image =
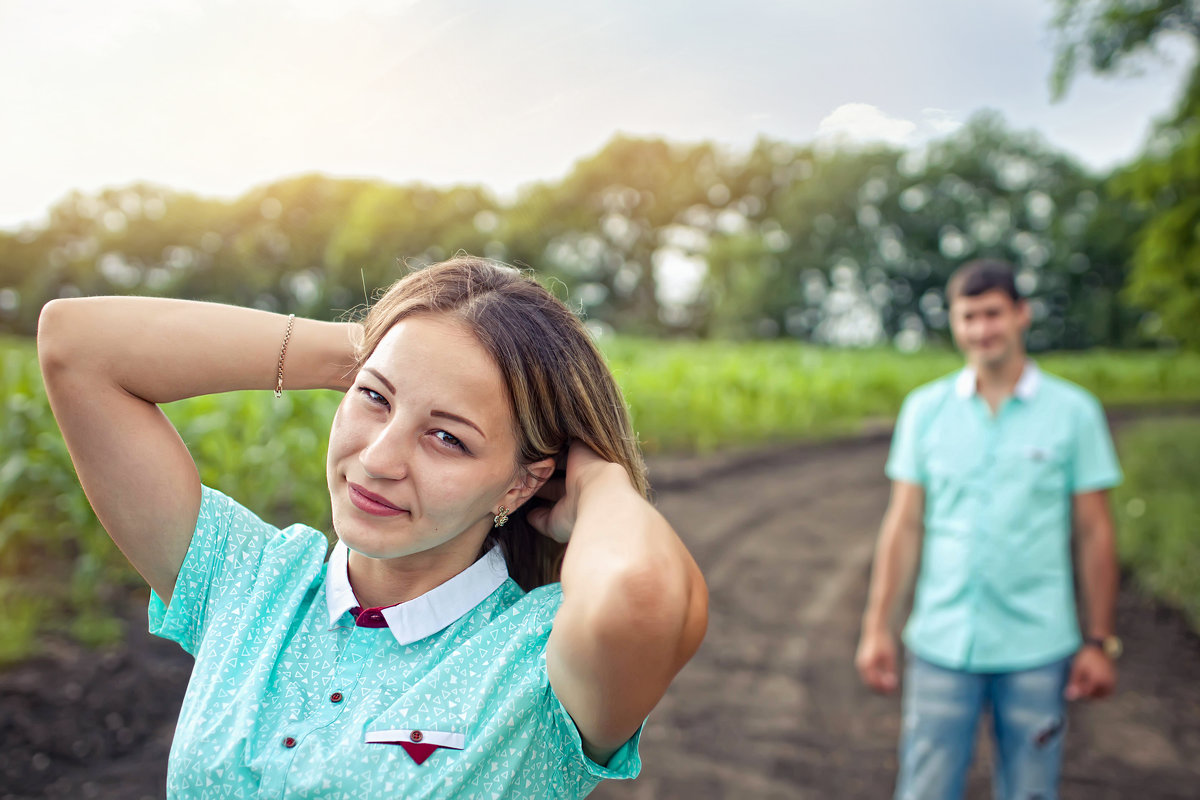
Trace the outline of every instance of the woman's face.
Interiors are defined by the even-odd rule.
[[[340,405],[331,428],[327,468],[335,531],[350,549],[373,558],[387,559],[465,546],[478,548],[491,526],[494,513],[502,503],[512,510],[526,495],[517,467],[513,417],[499,368],[463,323],[449,316],[423,314],[404,319],[389,330],[364,365]]]

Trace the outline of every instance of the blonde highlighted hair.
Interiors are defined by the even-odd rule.
[[[471,256],[461,256],[414,272],[394,283],[370,308],[363,321],[364,335],[357,355],[360,368],[392,326],[409,316],[426,313],[453,315],[469,328],[498,365],[506,387],[518,442],[517,469],[526,470],[529,465],[552,456],[563,456],[571,441],[584,443],[607,461],[623,465],[641,495],[648,496],[646,470],[620,389],[584,326],[566,306],[532,278],[511,267]],[[564,546],[538,533],[526,520],[526,512],[540,502],[536,497],[511,514],[508,524],[493,531],[484,547],[498,541],[504,552],[510,575],[526,590],[558,580]]]

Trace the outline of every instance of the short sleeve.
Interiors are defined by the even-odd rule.
[[[582,737],[573,719],[550,685],[546,662],[546,649],[553,620],[561,604],[561,584],[550,584],[533,590],[522,600],[527,603],[529,624],[532,629],[545,632],[545,638],[540,638],[540,651],[535,666],[546,718],[541,728],[542,744],[552,749],[583,791],[588,791],[602,780],[635,778],[640,773],[642,764],[639,753],[640,736],[645,722],[610,758],[607,765],[600,765],[589,758],[584,751]]]
[[[202,497],[195,530],[176,581],[169,607],[152,589],[148,608],[149,630],[152,634],[177,642],[188,653],[195,655],[211,615],[210,598],[218,597],[227,602],[252,584],[265,544],[278,530],[220,492],[202,485]]]
[[[895,426],[891,446],[885,468],[885,473],[889,479],[924,485],[926,478],[925,471],[919,457],[920,451],[919,443],[921,424],[921,414],[920,410],[923,405],[917,392],[909,394],[903,403]]]
[[[1106,418],[1098,401],[1090,395],[1085,395],[1078,411],[1071,473],[1072,493],[1080,493],[1111,488],[1120,484],[1123,478],[1118,462]]]
[[[642,765],[639,751],[640,739],[645,721],[638,729],[631,738],[610,757],[608,764],[603,766],[591,760],[584,752],[582,738],[572,718],[551,688],[549,692],[551,709],[554,719],[554,726],[557,730],[561,741],[566,745],[564,754],[583,770],[588,777],[596,780],[623,779],[633,779],[639,775]]]

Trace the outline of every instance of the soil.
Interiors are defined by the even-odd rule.
[[[707,576],[711,595],[710,629],[704,644],[651,717],[642,739],[643,774],[636,782],[605,783],[591,797],[669,800],[890,797],[895,774],[899,700],[870,693],[858,681],[852,662],[874,540],[887,500],[888,485],[882,474],[888,439],[883,433],[855,439],[742,454],[652,461],[651,470],[659,506],[683,535]],[[123,646],[99,653],[52,641],[43,655],[0,674],[0,800],[35,798],[161,799],[171,735],[192,663],[177,646],[145,634],[144,597],[129,604],[130,632]],[[1118,600],[1118,626],[1126,643],[1118,693],[1109,700],[1072,706],[1062,781],[1063,800],[1194,798],[1200,796],[1200,642],[1178,614],[1145,598],[1126,582]],[[989,798],[990,750],[981,739],[967,797]]]

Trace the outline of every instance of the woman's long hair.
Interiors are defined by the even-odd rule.
[[[366,314],[357,364],[360,368],[390,328],[404,318],[421,313],[453,314],[471,330],[501,370],[515,418],[519,470],[550,456],[564,456],[569,442],[580,441],[606,460],[624,466],[638,492],[648,496],[646,470],[622,395],[609,369],[580,320],[561,302],[531,278],[516,269],[476,257],[460,256],[409,274],[388,288]],[[511,577],[526,590],[559,580],[564,546],[538,533],[526,520],[526,512],[540,502],[536,497],[511,514],[508,524],[490,532],[485,548],[498,541],[503,550]]]

